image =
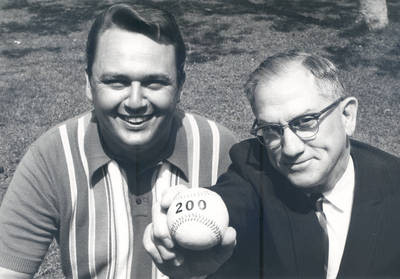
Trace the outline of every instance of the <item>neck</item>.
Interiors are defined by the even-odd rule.
[[[112,139],[106,137],[102,137],[103,146],[105,146],[105,150],[109,157],[115,159],[115,160],[124,164],[134,164],[139,165],[141,169],[156,164],[160,161],[168,157],[172,149],[171,141],[173,138],[173,133],[175,133],[175,129],[167,129],[168,133],[162,135],[158,135],[159,140],[158,140],[149,146],[143,147],[128,147],[122,146],[116,142]]]
[[[155,144],[147,148],[136,148],[121,150],[115,150],[111,152],[116,158],[116,160],[121,161],[125,163],[131,163],[138,164],[142,167],[157,163],[166,157],[169,151],[168,136],[166,136]]]

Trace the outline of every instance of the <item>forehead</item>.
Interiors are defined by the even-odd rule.
[[[94,61],[94,68],[98,63],[103,67],[105,66],[113,68],[117,67],[121,69],[128,68],[149,68],[155,71],[176,71],[175,56],[175,50],[173,44],[164,44],[157,42],[142,34],[121,29],[116,27],[109,28],[99,35],[96,53]]]
[[[302,114],[312,112],[317,112],[322,108],[324,104],[329,103],[328,99],[322,95],[313,75],[308,71],[299,65],[293,65],[284,71],[272,77],[265,81],[261,80],[255,89],[254,96],[254,107],[256,115],[258,119],[270,122],[284,122]]]

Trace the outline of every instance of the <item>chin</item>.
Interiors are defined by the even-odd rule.
[[[149,148],[153,145],[151,141],[145,138],[141,138],[137,139],[127,139],[123,141],[123,143],[125,146],[127,150],[133,150],[131,151],[137,150],[141,150]]]
[[[295,187],[300,188],[306,189],[313,188],[319,185],[320,185],[319,180],[310,176],[310,175],[305,174],[297,175],[289,174],[288,177],[289,180]]]

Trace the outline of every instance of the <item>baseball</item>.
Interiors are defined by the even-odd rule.
[[[167,214],[167,222],[170,233],[174,240],[182,247],[193,250],[205,250],[216,245],[220,242],[229,222],[229,218],[228,211],[221,197],[217,194],[205,188],[193,188],[178,194],[169,208]]]

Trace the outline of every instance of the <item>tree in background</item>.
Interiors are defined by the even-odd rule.
[[[388,24],[388,20],[387,5],[386,0],[359,0],[360,4],[360,12],[362,19],[367,25],[370,30],[379,30],[384,28]]]

